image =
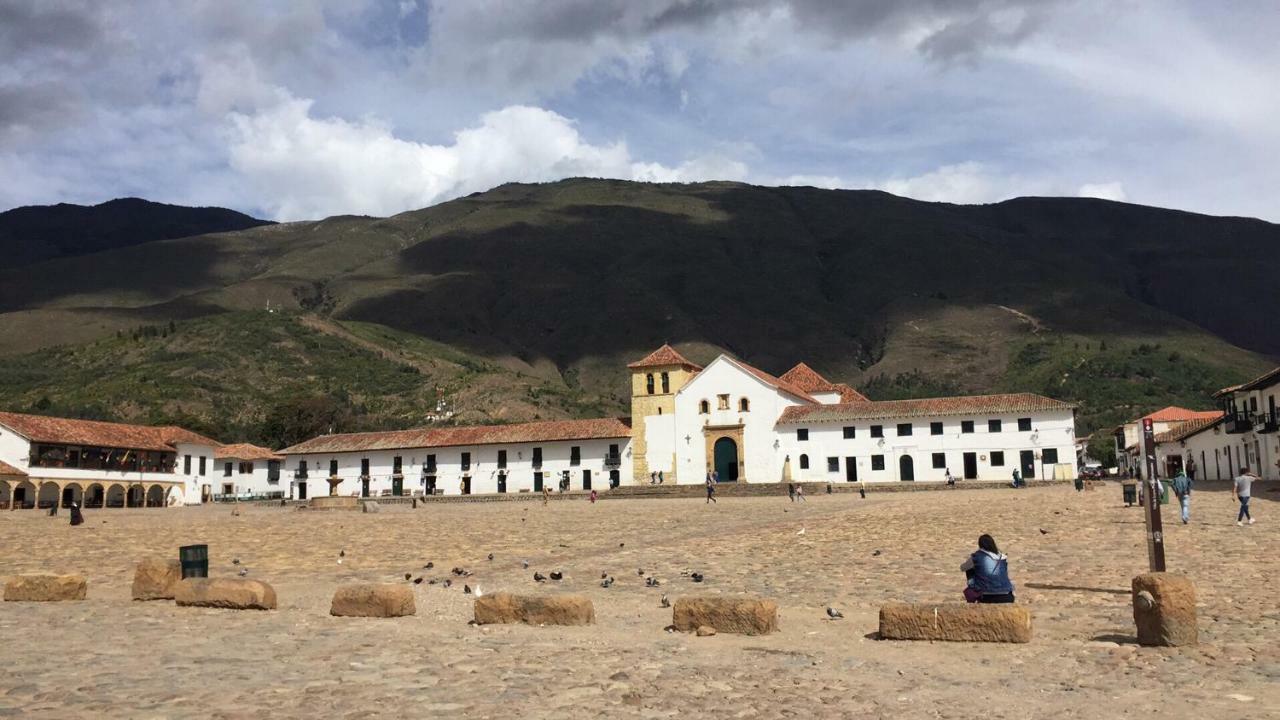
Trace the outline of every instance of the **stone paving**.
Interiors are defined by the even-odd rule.
[[[389,507],[375,515],[245,506],[234,518],[226,507],[92,511],[81,528],[34,512],[0,512],[0,576],[32,572],[79,573],[88,576],[88,599],[78,603],[0,603],[0,714],[34,718],[101,717],[671,717],[693,714],[715,717],[1075,718],[1079,717],[1280,718],[1280,492],[1255,492],[1255,526],[1238,528],[1225,485],[1196,492],[1190,526],[1166,512],[1169,567],[1190,574],[1199,588],[1201,645],[1190,649],[1137,648],[1128,588],[1131,577],[1147,569],[1141,510],[1122,506],[1119,486],[1110,482],[1094,492],[1077,493],[1069,487],[814,496],[799,505],[782,498],[725,498],[710,507],[701,500],[449,504]],[[874,639],[879,605],[887,601],[956,601],[964,578],[957,569],[983,532],[991,532],[1008,555],[1019,601],[1032,609],[1035,635],[1028,645],[887,642]],[[213,576],[236,577],[240,569],[274,586],[280,603],[276,612],[212,610],[129,600],[134,563],[147,554],[176,557],[178,545],[208,542]],[[672,611],[659,605],[663,594],[674,600],[693,594],[758,595],[778,601],[781,632],[759,637],[667,633]],[[587,627],[470,626],[471,602],[463,584],[483,592],[579,593],[592,598],[598,623]],[[405,572],[425,580],[414,587],[417,615],[403,618],[339,618],[328,615],[333,590],[347,582],[404,582]],[[532,574],[563,571],[564,580],[534,583]],[[827,606],[839,607],[845,619],[827,620]],[[609,589],[599,586],[602,572],[616,579]]]

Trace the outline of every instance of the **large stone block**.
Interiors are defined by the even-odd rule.
[[[879,634],[881,639],[1017,643],[1029,643],[1032,635],[1031,615],[1027,607],[1014,604],[974,604],[960,603],[938,604],[916,604],[893,603],[882,606],[879,616]]]
[[[1180,646],[1197,644],[1198,636],[1195,587],[1190,579],[1181,575],[1157,572],[1140,575],[1132,579],[1133,610],[1139,644],[1151,646]]]
[[[33,602],[85,600],[87,589],[86,579],[80,575],[31,574],[14,576],[9,578],[4,587],[4,601]]]
[[[175,595],[175,587],[181,579],[181,564],[179,560],[151,557],[142,559],[137,565],[132,585],[132,596],[134,600],[150,600],[173,599]]]
[[[397,617],[414,615],[416,611],[415,596],[410,585],[358,583],[341,586],[337,589],[332,599],[330,614],[336,616],[361,617]]]
[[[695,632],[701,627],[709,627],[720,633],[732,633],[750,635],[764,635],[778,630],[777,603],[771,600],[748,598],[692,597],[677,599],[673,607],[673,624],[677,630],[684,632]]]
[[[210,607],[228,609],[243,609],[274,610],[277,605],[276,593],[268,583],[255,580],[223,578],[189,578],[179,581],[175,587],[175,601],[178,606]]]
[[[587,597],[572,595],[524,596],[507,593],[497,593],[476,598],[474,605],[475,622],[479,624],[498,624],[521,623],[536,625],[567,625],[572,626],[593,624],[595,620],[593,603]]]

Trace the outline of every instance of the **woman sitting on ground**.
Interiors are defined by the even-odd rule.
[[[987,534],[983,534],[978,541],[979,547],[961,567],[967,577],[967,586],[964,592],[965,600],[971,603],[1015,603],[1014,590],[1008,574],[1008,561],[1006,556],[1000,552],[993,538]]]

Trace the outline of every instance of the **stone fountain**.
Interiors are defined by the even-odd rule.
[[[325,479],[329,485],[329,495],[324,497],[312,497],[309,502],[309,508],[313,510],[360,510],[359,498],[351,496],[342,496],[338,494],[338,486],[344,481],[341,477],[331,476]]]

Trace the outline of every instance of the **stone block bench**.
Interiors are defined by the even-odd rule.
[[[574,626],[595,624],[593,601],[585,597],[573,595],[528,596],[500,592],[476,598],[474,605],[474,617],[477,624],[501,624],[522,623],[534,625],[551,625]]]
[[[187,578],[178,582],[175,587],[175,600],[177,605],[241,610],[245,609],[274,610],[277,606],[277,598],[274,589],[265,582],[255,580],[222,578]]]
[[[175,596],[175,588],[182,578],[180,561],[153,557],[149,557],[140,561],[136,567],[131,589],[133,599],[145,601],[166,599],[171,601]]]
[[[696,632],[700,628],[712,628],[718,633],[732,633],[748,635],[764,635],[778,630],[778,604],[771,600],[748,598],[689,597],[677,599],[673,607],[673,626],[681,632]]]
[[[394,617],[411,616],[416,614],[416,604],[412,587],[408,585],[364,583],[342,585],[337,589],[332,599],[330,612],[332,616],[353,617]]]
[[[87,580],[80,575],[31,574],[10,577],[4,587],[4,601],[27,602],[77,601],[86,599]]]
[[[886,640],[923,640],[977,642],[1029,643],[1032,635],[1031,614],[1027,607],[1014,604],[969,604],[965,603],[927,604],[892,603],[882,606],[879,616],[879,637]]]

